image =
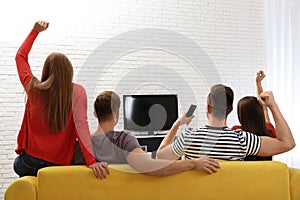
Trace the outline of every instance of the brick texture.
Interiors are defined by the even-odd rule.
[[[196,117],[192,125],[204,124],[206,119],[204,112],[206,96],[212,83],[223,83],[232,87],[235,92],[235,104],[243,95],[255,95],[254,77],[257,70],[266,68],[266,56],[264,14],[264,1],[258,0],[191,0],[187,1],[173,0],[129,1],[125,0],[99,1],[87,0],[80,4],[76,1],[71,5],[61,4],[68,9],[58,8],[56,14],[38,12],[38,16],[34,15],[35,10],[33,5],[23,3],[29,9],[19,14],[24,14],[23,24],[11,35],[7,29],[6,35],[0,38],[1,53],[0,64],[0,102],[1,106],[0,115],[0,198],[3,199],[5,189],[11,181],[17,177],[13,171],[12,164],[15,156],[16,139],[23,115],[25,103],[25,95],[17,75],[14,58],[17,49],[30,30],[37,17],[44,17],[51,22],[49,30],[39,35],[29,56],[29,61],[36,76],[40,77],[44,60],[50,52],[55,51],[65,53],[70,59],[73,64],[75,73],[74,80],[82,84],[87,89],[89,100],[89,123],[92,132],[96,127],[96,121],[92,115],[92,102],[95,96],[102,90],[116,90],[120,95],[127,94],[148,94],[177,93],[179,100],[179,113],[185,111],[191,103],[197,103]],[[235,111],[230,116],[228,122],[229,127],[237,122]],[[11,15],[5,16],[0,16],[14,22],[20,17]],[[123,129],[122,112],[118,128]],[[13,10],[13,5],[4,5],[0,8],[8,7]],[[144,41],[135,40],[144,36]],[[211,62],[205,62],[208,57]]]

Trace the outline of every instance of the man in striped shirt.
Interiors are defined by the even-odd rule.
[[[287,123],[281,113],[277,104],[274,99],[272,92],[268,91],[261,93],[259,99],[262,104],[271,110],[275,123],[277,138],[258,136],[242,130],[232,130],[227,127],[227,116],[232,110],[233,98],[234,94],[231,88],[221,84],[217,84],[212,87],[207,99],[207,106],[206,113],[208,120],[207,125],[197,128],[187,128],[174,140],[178,129],[181,124],[189,124],[193,117],[186,117],[185,113],[175,122],[158,149],[157,156],[159,158],[175,160],[183,156],[187,159],[192,159],[207,156],[222,160],[243,160],[247,155],[270,156],[282,153],[290,150],[296,145],[290,129]]]

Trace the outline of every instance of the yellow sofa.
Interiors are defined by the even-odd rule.
[[[193,170],[166,177],[155,177],[137,173],[127,165],[109,165],[111,173],[107,179],[101,180],[95,178],[91,169],[84,166],[49,167],[40,170],[37,177],[30,177],[30,176],[19,178],[10,184],[5,193],[5,200],[18,200],[16,199],[28,200],[101,200],[99,199],[112,200],[128,199],[135,200],[156,200],[163,199],[167,200],[188,199],[221,200],[225,199],[236,200],[300,200],[300,169],[288,168],[285,164],[274,161],[248,162],[229,161],[221,162],[221,168],[218,173],[211,175]]]

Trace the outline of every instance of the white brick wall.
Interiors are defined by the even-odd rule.
[[[35,20],[43,19],[51,21],[49,29],[38,37],[29,57],[32,68],[34,74],[39,77],[41,73],[41,67],[46,56],[53,51],[63,52],[70,58],[75,70],[75,80],[83,84],[87,89],[90,100],[89,105],[92,109],[92,101],[99,91],[106,89],[116,90],[120,95],[131,93],[179,93],[180,112],[185,111],[190,103],[198,103],[198,115],[193,125],[205,123],[205,100],[209,87],[208,83],[217,82],[217,75],[209,72],[203,75],[200,69],[192,65],[191,60],[184,57],[186,52],[172,52],[167,49],[173,48],[190,51],[186,54],[193,57],[194,49],[189,47],[181,37],[182,36],[194,42],[206,52],[211,59],[220,77],[219,81],[233,87],[235,94],[235,103],[242,96],[246,94],[255,94],[254,77],[256,71],[265,67],[266,61],[265,55],[264,8],[264,1],[258,0],[153,0],[149,1],[143,0],[130,1],[124,0],[115,0],[97,1],[89,0],[70,4],[63,3],[61,8],[55,7],[53,1],[46,3],[50,8],[42,11],[36,6],[36,2],[32,1],[21,3],[21,9],[14,8],[13,3],[0,3],[3,10],[0,15],[1,19],[6,19],[6,31],[1,31],[0,44],[0,89],[1,93],[0,98],[1,109],[0,114],[0,196],[1,200],[8,184],[17,177],[12,170],[12,165],[15,155],[16,138],[22,119],[25,102],[25,96],[17,75],[14,59],[15,54],[19,46],[29,32]],[[133,31],[144,28],[157,29],[164,29],[172,32],[175,37],[174,43],[168,43],[163,49],[144,47],[119,55],[106,66],[98,66],[105,60],[90,59],[89,55],[103,49],[103,44],[109,40],[129,31]],[[121,48],[126,48],[126,41],[119,40],[118,46],[111,48],[111,53],[119,53]],[[91,109],[89,118],[91,129],[95,129],[96,121],[92,116]],[[229,117],[229,127],[237,122],[235,113]],[[92,71],[85,77],[82,68]],[[99,59],[107,59],[108,57],[99,55]],[[123,129],[121,119],[118,128]],[[103,73],[92,73],[103,70]],[[149,41],[155,46],[155,41]],[[156,37],[161,39],[162,35]]]

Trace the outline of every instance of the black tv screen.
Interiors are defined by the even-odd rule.
[[[138,131],[153,132],[158,131],[169,130],[178,117],[178,104],[177,95],[173,94],[168,94],[164,95],[124,95],[123,98],[124,123],[124,130]]]

